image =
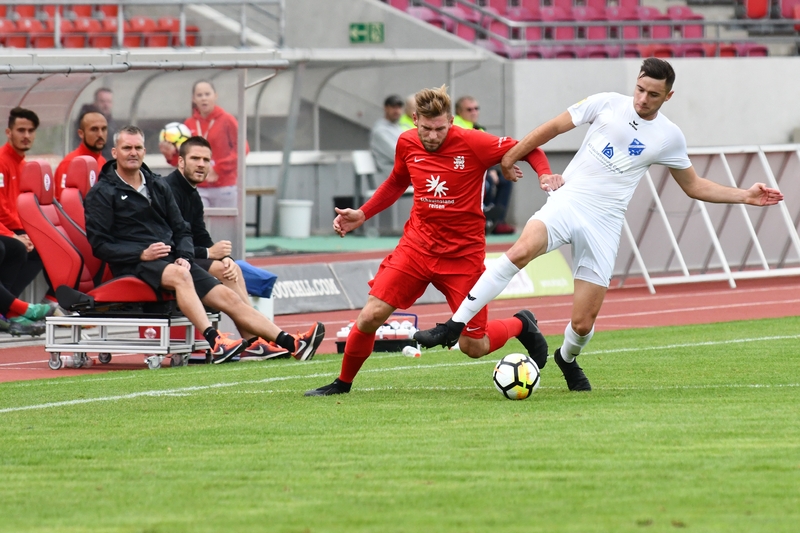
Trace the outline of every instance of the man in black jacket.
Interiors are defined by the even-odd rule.
[[[250,302],[241,269],[231,257],[231,242],[227,240],[213,241],[205,226],[204,217],[204,207],[197,186],[205,180],[210,170],[212,153],[209,142],[201,136],[192,136],[180,145],[177,169],[164,178],[171,189],[184,220],[189,224],[194,246],[194,263],[208,272],[233,291],[249,306]],[[262,360],[289,357],[290,350],[258,337],[241,355],[241,360]],[[252,337],[249,332],[239,331],[245,339]]]
[[[152,173],[144,163],[144,133],[136,126],[125,126],[116,136],[113,152],[115,159],[104,164],[99,180],[86,196],[85,205],[87,235],[95,255],[108,263],[114,276],[130,274],[138,277],[155,289],[174,291],[180,310],[203,334],[212,348],[215,363],[225,362],[242,353],[254,339],[231,340],[211,326],[203,304],[228,314],[240,330],[272,340],[293,353],[297,359],[306,360],[311,358],[324,337],[324,326],[319,322],[308,334],[292,336],[283,331],[252,307],[244,303],[238,295],[194,263],[194,247],[189,226],[182,217],[171,190],[161,177]]]

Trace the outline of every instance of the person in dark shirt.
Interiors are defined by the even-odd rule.
[[[211,168],[212,151],[209,142],[201,136],[192,136],[179,146],[178,168],[164,178],[170,187],[183,217],[190,227],[194,248],[194,263],[211,274],[226,286],[235,292],[245,304],[250,305],[250,302],[241,269],[231,257],[231,242],[227,240],[213,241],[205,225],[204,218],[204,207],[197,186],[205,181]],[[262,360],[289,357],[290,350],[260,338],[241,353],[241,360]],[[241,332],[243,337],[247,337],[247,332]]]
[[[107,262],[114,276],[135,275],[156,290],[174,291],[179,308],[202,333],[211,347],[215,365],[239,356],[256,338],[231,340],[211,326],[204,305],[223,312],[232,318],[240,330],[272,340],[293,353],[297,360],[307,360],[311,358],[324,337],[324,326],[318,322],[304,335],[289,335],[250,306],[243,303],[238,295],[194,263],[194,249],[190,229],[180,212],[171,190],[162,177],[152,173],[143,162],[145,153],[143,132],[137,126],[124,126],[117,134],[113,151],[114,159],[104,165],[98,181],[87,194],[85,208],[87,237],[97,258]]]

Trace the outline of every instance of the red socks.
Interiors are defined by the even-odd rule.
[[[494,320],[488,322],[487,327],[487,334],[490,342],[489,351],[491,353],[498,349],[503,347],[510,338],[518,336],[522,331],[522,324],[521,320],[515,317],[510,318]]]
[[[28,310],[28,303],[19,299],[15,299],[9,307],[8,317],[21,316],[25,314]]]
[[[374,347],[375,333],[362,333],[355,324],[349,334],[346,343],[339,380],[348,383],[352,383],[355,377],[366,360],[371,354]]]

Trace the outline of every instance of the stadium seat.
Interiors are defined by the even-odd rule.
[[[678,50],[672,45],[668,43],[655,43],[653,44],[644,44],[639,46],[641,57],[646,57],[669,58],[676,57],[678,54]]]
[[[11,44],[6,43],[9,39],[16,38],[16,24],[12,20],[0,18],[0,46],[7,47],[26,47],[26,39],[23,35],[23,41],[22,46],[15,44],[13,40]]]
[[[541,17],[538,5],[533,9],[522,7],[508,7],[505,14],[506,18],[518,21],[540,21]]]
[[[406,12],[410,4],[410,0],[384,0],[390,5],[400,10]]]
[[[746,18],[751,19],[757,19],[768,18],[770,13],[770,8],[771,0],[744,0],[744,13]]]
[[[125,20],[123,29],[124,31],[123,46],[129,48],[142,46],[142,39],[140,35],[133,34],[130,30],[130,22]],[[117,18],[111,17],[107,17],[101,20],[101,24],[103,32],[101,35],[109,37],[115,42],[118,28],[118,22]]]
[[[516,59],[525,57],[525,47],[523,43],[516,44],[499,41],[496,37],[504,37],[508,39],[512,39],[512,30],[509,26],[498,20],[493,20],[489,27],[488,39],[480,39],[475,43],[499,55],[512,59]]]
[[[707,57],[738,57],[738,52],[735,46],[731,44],[717,43],[719,44],[709,43],[703,45]]]
[[[104,17],[117,17],[118,13],[118,5],[105,4],[98,6],[98,10],[102,13]]]
[[[496,13],[500,15],[505,16],[506,12],[509,7],[508,0],[485,0],[481,6],[486,8],[490,8]]]
[[[82,255],[86,267],[96,286],[112,278],[110,270],[106,267],[105,263],[94,256],[85,231],[84,198],[96,181],[99,171],[96,160],[89,156],[78,156],[70,162],[65,181],[63,182],[60,201],[54,200],[54,204],[73,224],[62,224],[68,237]],[[55,176],[55,180],[62,180],[63,176]]]
[[[125,33],[135,37],[141,43],[140,46],[147,46],[148,38],[153,37],[156,31],[156,23],[152,18],[141,16],[135,16],[126,21]]]
[[[7,6],[3,5],[0,5],[0,19],[6,17],[7,13]],[[0,32],[0,38],[2,38],[2,32]]]
[[[23,18],[16,21],[17,31],[17,35],[13,36],[18,38],[23,35],[26,43],[23,47],[45,48],[54,46],[54,40],[52,34],[47,37],[45,28],[41,21],[34,18]],[[17,43],[12,46],[18,46]],[[7,42],[10,40],[7,37]]]
[[[83,17],[76,19],[73,23],[73,27],[68,31],[64,31],[62,39],[62,46],[65,48],[82,48],[88,45],[94,47],[94,45],[89,43],[90,36],[99,34],[103,31],[100,21],[96,19]]]
[[[454,26],[451,19],[446,19],[441,15],[426,7],[416,6],[409,6],[406,11],[410,15],[418,19],[437,27],[444,29],[453,28]]]
[[[543,37],[551,45],[548,55],[553,58],[577,58],[577,48],[573,45],[568,45],[558,44],[558,41],[565,41],[574,40],[576,37],[574,26],[553,26],[544,28]],[[543,22],[569,22],[574,20],[570,12],[560,7],[540,7],[540,12]]]
[[[36,18],[36,5],[14,5],[14,12],[17,19],[28,18]]]
[[[767,46],[756,43],[746,42],[748,43],[734,43],[733,45],[736,50],[738,57],[766,57],[769,55]]]
[[[618,0],[617,4],[619,7],[626,8],[630,8],[634,9],[638,8],[641,4],[641,0]]]
[[[93,5],[70,5],[71,18],[93,17]]]
[[[58,8],[59,15],[62,16],[64,15],[64,6],[48,5],[41,6],[41,10],[40,17],[43,13],[47,18],[51,18],[55,17],[56,9]]]

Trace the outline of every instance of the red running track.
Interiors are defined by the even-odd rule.
[[[651,295],[643,285],[609,290],[596,326],[597,331],[677,325],[697,324],[795,316],[800,302],[800,277],[740,281],[736,289],[731,289],[723,282],[658,287],[656,295]],[[142,354],[115,356],[109,365],[96,365],[88,369],[63,369],[54,372],[47,367],[48,354],[41,345],[0,349],[0,382],[61,377],[118,370],[145,369]],[[555,296],[549,297],[493,301],[489,306],[489,318],[506,318],[523,308],[531,309],[536,315],[543,333],[550,335],[562,334],[570,318],[572,296]],[[317,353],[323,354],[336,353],[336,331],[356,318],[358,309],[310,314],[277,316],[275,321],[283,329],[290,332],[305,330],[314,320],[323,322],[326,327],[326,337]],[[426,329],[449,318],[451,313],[446,304],[415,305],[407,311],[418,315],[420,329]],[[313,262],[341,260],[342,254],[322,255],[290,256],[286,258],[250,261],[258,265],[275,264],[279,262]],[[385,252],[371,252],[367,254],[348,254],[347,260],[353,260],[355,256],[362,259],[370,256],[383,257]]]

